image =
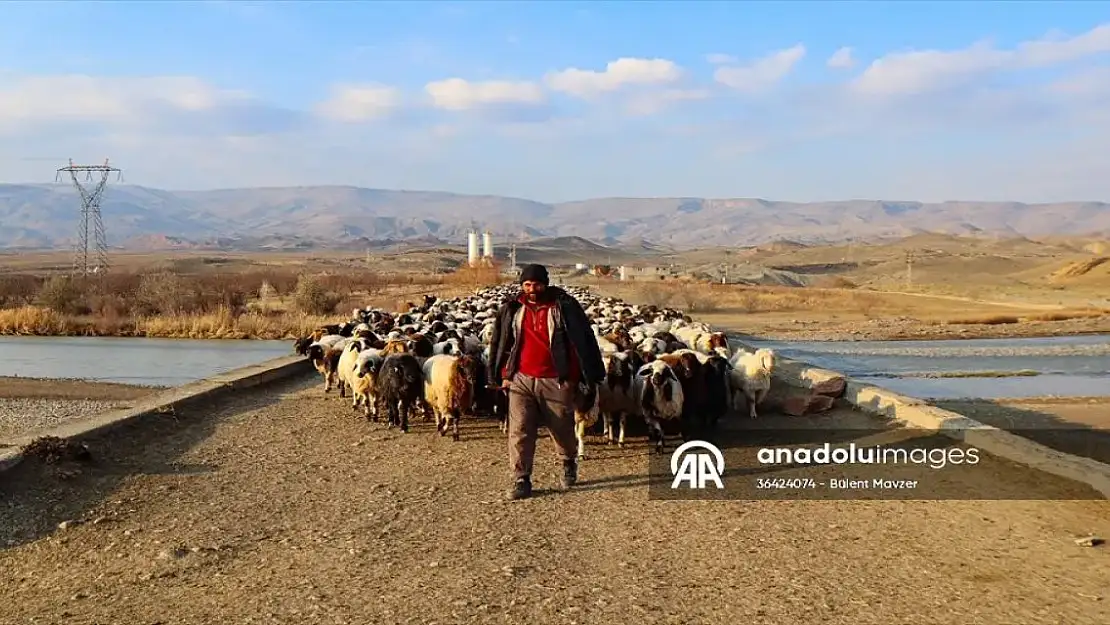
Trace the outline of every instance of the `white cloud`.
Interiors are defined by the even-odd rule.
[[[0,126],[45,122],[71,121],[128,123],[138,121],[155,109],[169,108],[185,112],[200,112],[214,109],[222,105],[248,102],[250,97],[242,91],[221,90],[196,77],[180,76],[137,78],[110,78],[79,75],[24,76],[0,83]]]
[[[361,85],[337,85],[332,88],[331,97],[317,105],[316,110],[317,114],[332,120],[353,123],[364,122],[382,118],[401,106],[402,96],[399,89],[379,84],[363,84]]]
[[[576,68],[571,68],[547,74],[543,80],[550,89],[562,92],[585,99],[592,99],[602,94],[614,92],[628,86],[648,86],[672,84],[682,80],[684,73],[681,68],[672,61],[660,58],[649,59],[624,57],[608,63],[604,71],[585,70]]]
[[[626,103],[625,110],[630,114],[644,116],[658,114],[676,103],[703,100],[712,97],[712,92],[706,89],[666,89],[655,91],[649,91],[631,95]]]
[[[453,111],[463,111],[491,105],[499,106],[510,105],[540,105],[546,102],[546,95],[538,84],[532,82],[516,81],[494,81],[472,82],[459,78],[445,79],[425,84],[425,91],[431,98],[434,106],[441,109]]]
[[[737,91],[752,94],[763,92],[775,86],[792,71],[796,64],[804,58],[806,49],[804,45],[798,44],[793,47],[777,51],[748,64],[740,66],[720,67],[714,73],[714,80]]]
[[[1110,52],[1110,24],[1103,24],[1081,35],[1069,38],[1053,31],[1041,39],[1021,44],[1015,54],[1018,64],[1027,67],[1039,67],[1061,63],[1079,59],[1096,54]]]
[[[826,65],[830,68],[837,69],[851,69],[855,64],[855,60],[853,56],[853,51],[851,47],[841,47],[833,53],[827,61]]]
[[[1079,71],[1068,75],[1049,85],[1049,89],[1053,94],[1064,97],[1075,98],[1110,99],[1110,67],[1103,66]]]
[[[1069,38],[1055,34],[1036,40],[1023,43],[1011,50],[999,50],[985,40],[959,50],[925,50],[892,53],[874,61],[852,84],[853,89],[860,94],[879,97],[910,96],[956,88],[971,84],[985,74],[998,71],[1046,67],[1110,51],[1110,24],[1099,26],[1084,34]]]

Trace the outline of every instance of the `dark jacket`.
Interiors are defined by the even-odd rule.
[[[573,352],[577,355],[583,382],[599,384],[605,379],[605,369],[598,343],[594,336],[589,319],[580,303],[562,288],[549,286],[545,291],[544,298],[554,298],[555,305],[548,317],[552,356],[561,381],[567,381],[570,372],[569,357]],[[508,380],[518,371],[520,355],[520,343],[515,339],[519,334],[524,305],[518,298],[513,298],[502,305],[494,322],[488,366],[488,380],[491,385],[500,385],[503,379],[502,370],[508,364]],[[574,351],[568,350],[572,344]]]

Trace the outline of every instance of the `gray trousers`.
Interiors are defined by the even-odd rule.
[[[563,460],[577,460],[578,444],[575,431],[573,395],[576,389],[570,384],[566,390],[559,390],[557,378],[536,378],[518,373],[514,377],[508,390],[508,443],[510,462],[514,480],[532,475],[539,425],[545,425]]]

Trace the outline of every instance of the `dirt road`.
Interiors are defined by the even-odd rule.
[[[323,396],[317,376],[235,396],[218,406],[181,411],[155,425],[89,443],[98,461],[72,476],[30,461],[0,479],[0,576],[0,623],[637,623],[876,623],[1037,623],[1104,624],[1110,622],[1110,551],[1076,545],[1072,539],[1090,532],[1110,537],[1110,505],[1103,501],[948,502],[648,501],[642,438],[625,451],[592,446],[578,489],[514,503],[500,500],[507,483],[505,440],[491,421],[468,421],[459,443],[430,434],[431,426],[418,423],[408,436],[355,419],[344,399]],[[1046,496],[1077,488],[1011,464],[991,460],[998,484]],[[555,484],[558,466],[549,441],[540,444],[536,485],[542,492]],[[82,523],[59,530],[59,521],[83,519]]]

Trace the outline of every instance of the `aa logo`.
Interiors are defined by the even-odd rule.
[[[670,464],[671,471],[674,478],[671,485],[672,490],[678,488],[679,484],[686,482],[689,488],[698,489],[704,489],[707,481],[711,481],[720,489],[724,488],[721,478],[724,472],[724,458],[719,448],[709,442],[697,440],[692,440],[684,443],[672,453]],[[709,453],[686,453],[695,448],[705,449]]]

